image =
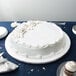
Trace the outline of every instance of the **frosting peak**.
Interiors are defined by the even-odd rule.
[[[70,61],[65,64],[65,68],[69,71],[74,72],[76,71],[76,62],[72,61]]]

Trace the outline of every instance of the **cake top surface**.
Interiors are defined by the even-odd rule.
[[[65,65],[65,67],[68,71],[75,72],[76,70],[76,62],[74,61],[68,61]]]
[[[24,22],[18,26],[13,30],[12,35],[13,40],[14,40],[20,44],[26,44],[24,45],[31,47],[29,46],[34,47],[39,47],[40,48],[50,46],[53,44],[54,44],[59,41],[59,40],[63,38],[63,32],[60,27],[59,28],[56,24],[44,21],[27,21],[29,22]]]

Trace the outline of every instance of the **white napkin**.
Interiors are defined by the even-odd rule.
[[[2,57],[4,56],[0,56],[0,73],[3,73],[12,71],[18,68],[18,65],[9,61],[5,58]]]

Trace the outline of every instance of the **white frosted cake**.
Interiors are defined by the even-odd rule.
[[[21,53],[27,56],[36,56],[41,57],[43,55],[47,55],[54,51],[54,52],[61,48],[62,45],[61,45],[63,41],[63,36],[64,38],[63,34],[64,36],[62,29],[56,25],[56,24],[44,21],[27,21],[29,22],[25,22],[16,27],[11,33],[10,35],[11,37],[10,43],[12,47],[13,47]]]

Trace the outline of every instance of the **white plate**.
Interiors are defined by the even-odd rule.
[[[21,52],[19,55],[18,51],[19,53],[19,50],[17,50],[10,45],[10,39],[11,39],[10,35],[8,36],[5,42],[5,46],[8,53],[10,55],[14,58],[20,61],[21,61],[34,64],[40,64],[52,62],[60,58],[67,53],[70,47],[71,42],[70,39],[66,33],[64,31],[64,41],[62,42],[65,42],[65,45],[63,46],[62,47],[59,51],[58,49],[57,52],[52,54],[46,55],[44,57],[40,58],[37,58],[33,57],[35,58],[24,56],[25,55],[21,55]]]
[[[8,33],[8,32],[7,28],[6,28],[2,26],[0,26],[0,39],[4,38]]]
[[[63,74],[64,70],[64,66],[66,62],[64,62],[61,64],[60,65],[57,70],[57,76],[65,76]],[[76,76],[76,72],[75,71],[74,76]]]

